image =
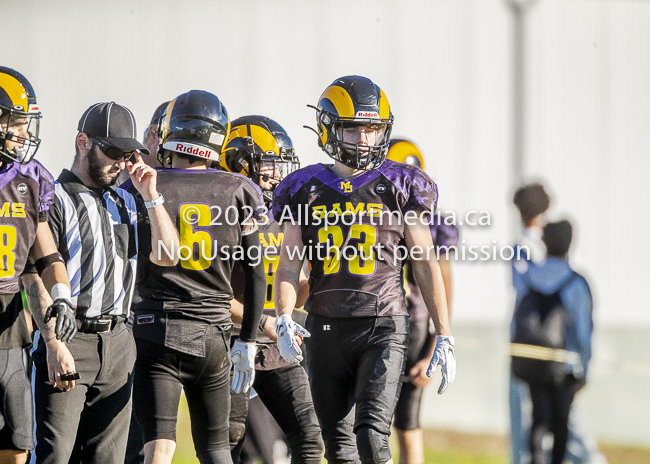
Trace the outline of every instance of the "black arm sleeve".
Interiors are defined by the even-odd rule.
[[[242,237],[242,246],[244,250],[244,258],[242,263],[242,267],[245,275],[245,287],[243,304],[244,308],[241,331],[239,337],[243,342],[254,342],[256,338],[257,327],[261,318],[265,301],[266,279],[264,272],[264,267],[261,261],[261,250],[258,233],[254,232]],[[250,265],[256,261],[250,257],[259,257],[260,261],[256,266]],[[256,250],[249,252],[250,248],[258,248]]]

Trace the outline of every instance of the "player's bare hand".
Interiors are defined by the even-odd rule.
[[[429,366],[430,360],[428,359],[422,359],[413,366],[409,372],[409,377],[414,386],[418,388],[423,388],[427,386],[432,380],[432,378],[426,375],[427,370]]]
[[[426,373],[430,378],[433,375],[438,365],[441,365],[442,381],[438,390],[438,394],[442,394],[453,381],[456,374],[456,361],[454,351],[454,336],[444,336],[438,335],[436,338],[435,350],[428,369]]]
[[[59,340],[53,339],[46,343],[48,374],[50,384],[56,387],[61,391],[68,391],[75,387],[75,380],[61,380],[61,376],[63,375],[76,373],[75,361],[67,346]]]
[[[150,201],[154,200],[158,197],[157,186],[157,171],[151,167],[144,163],[140,154],[136,152],[134,156],[137,163],[133,163],[127,160],[126,165],[132,182],[145,201]]]

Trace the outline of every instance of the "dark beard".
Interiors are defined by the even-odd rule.
[[[98,146],[94,145],[92,149],[88,153],[88,174],[95,184],[102,188],[110,187],[116,183],[118,175],[111,176],[110,174],[101,170],[105,168],[99,160],[100,155]]]

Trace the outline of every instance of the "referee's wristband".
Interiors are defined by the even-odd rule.
[[[145,205],[147,209],[151,209],[155,207],[164,203],[164,199],[163,195],[159,192],[158,193],[159,197],[155,200],[149,202],[145,201]]]
[[[265,325],[269,317],[268,315],[262,315],[262,316],[258,325],[258,329],[263,332],[264,330]]]

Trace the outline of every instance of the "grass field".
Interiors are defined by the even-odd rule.
[[[502,436],[482,434],[471,434],[452,431],[436,430],[424,430],[425,448],[425,464],[508,464],[508,447],[506,438]],[[179,412],[179,417],[177,429],[177,449],[173,462],[175,464],[198,464],[194,451],[191,435],[190,425],[185,398],[182,397]],[[623,447],[605,444],[601,444],[601,450],[611,464],[645,464],[650,463],[650,449]],[[394,450],[396,464],[397,464],[397,454]]]

